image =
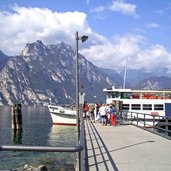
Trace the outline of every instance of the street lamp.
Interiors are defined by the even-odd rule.
[[[85,36],[85,35],[81,37],[78,36],[78,32],[76,32],[76,116],[77,124],[78,140],[78,144],[79,142],[80,129],[79,116],[79,75],[78,71],[79,73],[78,64],[78,41],[81,40],[83,44],[88,38],[88,36]]]

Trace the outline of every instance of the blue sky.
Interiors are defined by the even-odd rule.
[[[149,71],[160,67],[167,67],[169,72],[171,72],[171,38],[170,34],[171,26],[171,0],[33,0],[1,0],[0,7],[0,40],[0,48],[6,55],[16,55],[20,54],[26,43],[38,40],[42,40],[44,44],[54,44],[62,41],[69,44],[75,49],[75,32],[78,31],[80,36],[84,34],[89,36],[88,40],[85,44],[80,43],[80,52],[90,61],[94,64],[100,67],[109,68],[117,70],[122,70],[126,64],[128,68],[145,68]]]

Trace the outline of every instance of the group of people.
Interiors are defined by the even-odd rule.
[[[84,108],[84,117],[89,117],[91,118],[93,122],[100,120],[101,121],[102,125],[108,125],[106,124],[112,125],[113,121],[112,120],[116,114],[116,112],[115,105],[113,104],[100,104],[98,103],[94,105],[90,104],[86,104]]]

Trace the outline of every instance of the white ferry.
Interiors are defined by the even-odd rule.
[[[49,112],[50,112],[53,124],[60,125],[71,125],[75,126],[76,124],[76,110],[71,110],[73,109],[66,108],[59,106],[52,105],[48,105]]]
[[[111,103],[115,103],[113,104],[117,105],[118,109],[126,112],[128,117],[129,117],[132,112],[134,118],[137,117],[137,113],[142,113],[142,115],[138,115],[138,117],[144,118],[144,114],[150,114],[144,119],[150,120],[151,118],[151,123],[147,124],[152,125],[152,117],[149,115],[155,115],[160,116],[171,117],[171,90],[141,90],[121,89],[117,89],[113,86],[112,88],[108,88],[103,90],[107,95],[106,103],[110,104]]]

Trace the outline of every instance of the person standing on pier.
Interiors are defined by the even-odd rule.
[[[95,106],[95,117],[97,121],[99,116],[99,111],[100,105],[98,102]]]
[[[107,117],[106,119],[107,115],[106,116],[107,109],[105,104],[104,104],[100,107],[99,112],[102,118],[102,126],[104,126],[104,124],[107,125]]]
[[[116,112],[116,110],[114,104],[110,104],[108,110],[107,109],[108,117],[110,125],[112,125],[112,114],[113,116]]]
[[[84,108],[84,116],[85,118],[90,115],[89,114],[88,111],[89,113],[89,107],[87,103]]]
[[[95,108],[94,105],[91,104],[89,107],[89,110],[90,116],[93,122],[95,123],[95,119],[94,112]]]

